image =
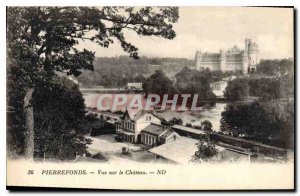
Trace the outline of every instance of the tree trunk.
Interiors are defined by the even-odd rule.
[[[34,123],[33,108],[31,104],[32,97],[34,90],[34,88],[29,88],[26,93],[25,97],[24,98],[24,102],[23,109],[25,116],[25,152],[24,154],[26,159],[30,159],[33,160],[34,150]]]

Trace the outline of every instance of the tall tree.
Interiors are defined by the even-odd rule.
[[[176,88],[183,94],[198,94],[201,101],[201,102],[204,101],[210,103],[212,106],[215,102],[216,97],[212,92],[211,88],[210,90],[210,85],[209,85],[212,79],[212,74],[209,69],[208,69],[201,71],[193,70],[185,66],[182,70],[175,75],[176,81]]]
[[[76,84],[65,77],[54,77],[51,84],[48,83],[43,86],[36,87],[33,97],[34,113],[35,142],[34,143],[35,147],[34,158],[69,160],[75,159],[77,155],[83,155],[86,151],[87,145],[91,143],[91,140],[84,137],[85,134],[89,133],[85,121],[89,119],[89,117],[85,117],[85,109],[84,100],[80,91]]]
[[[249,92],[250,90],[248,82],[248,80],[243,78],[237,78],[233,80],[228,82],[228,86],[226,87],[224,95],[227,100],[230,101],[234,101],[241,100],[248,96],[249,96]]]
[[[8,64],[8,74],[9,80],[17,79],[11,86],[23,86],[23,105],[24,119],[26,130],[24,135],[25,145],[25,150],[24,154],[26,158],[33,158],[34,150],[34,126],[32,96],[37,86],[46,82],[50,83],[56,72],[63,72],[69,75],[79,76],[83,69],[93,70],[94,52],[85,49],[79,51],[76,46],[82,41],[88,40],[96,43],[103,47],[108,48],[114,41],[118,41],[124,51],[134,58],[138,58],[138,48],[125,39],[125,30],[132,31],[142,36],[156,36],[168,39],[173,39],[175,35],[172,24],[178,21],[178,8],[174,7],[158,7],[160,8],[146,7],[139,8],[131,7],[103,7],[99,8],[93,7],[9,7],[7,10],[7,42]],[[7,94],[13,94],[13,88]],[[12,103],[9,99],[8,104]]]
[[[145,82],[144,84],[143,82],[143,89],[146,94],[151,93],[160,94],[158,95],[169,94],[173,94],[175,91],[172,81],[170,80],[162,70],[156,70]]]
[[[201,121],[201,126],[203,130],[208,131],[212,131],[212,125],[210,121],[206,120],[205,119],[202,123]]]
[[[197,150],[193,156],[192,157],[191,161],[197,163],[206,162],[212,160],[212,158],[218,154],[218,150],[215,145],[215,144],[210,141],[209,136],[204,140],[200,140],[197,145]]]
[[[221,132],[235,136],[262,142],[268,144],[286,148],[293,148],[294,126],[294,102],[284,102],[280,100],[272,100],[270,101],[257,101],[250,103],[244,103],[228,104],[225,109],[222,113],[221,124]]]

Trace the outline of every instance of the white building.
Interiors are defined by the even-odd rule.
[[[135,143],[142,143],[146,145],[151,146],[162,144],[166,142],[175,138],[179,135],[168,128],[168,127],[161,125],[161,121],[159,117],[152,111],[139,110],[136,114],[130,113],[127,109],[120,122],[116,123],[116,131],[117,135],[121,136],[122,139],[128,142]]]
[[[161,125],[153,124],[151,123],[150,125],[145,128],[141,131],[141,143],[142,143],[148,146],[156,146],[172,141],[176,140],[179,136],[176,132],[173,131],[168,127]]]
[[[210,83],[210,87],[212,91],[217,97],[222,98],[224,97],[225,90],[228,85],[228,82],[233,80],[238,77],[234,76],[229,76],[231,77],[224,78],[221,80],[216,82]]]
[[[224,97],[225,90],[228,84],[228,82],[226,81],[220,80],[222,81],[218,81],[216,82],[210,83],[210,87],[213,93],[218,97]]]
[[[129,142],[136,143],[140,143],[141,139],[140,131],[152,123],[159,124],[161,123],[160,119],[152,112],[144,111],[146,110],[141,110],[134,114],[126,110],[126,111],[119,124],[117,124],[116,131],[117,134],[121,135],[124,140]]]
[[[127,83],[127,89],[132,90],[143,90],[142,84],[143,85],[142,83]]]

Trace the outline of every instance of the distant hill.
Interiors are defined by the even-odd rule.
[[[152,58],[143,56],[136,60],[128,57],[129,56],[120,56],[118,57],[97,57],[94,62],[94,71],[84,71],[78,78],[79,82],[84,86],[92,86],[117,87],[125,86],[127,82],[134,82],[135,77],[139,75],[144,75],[142,76],[147,77],[159,69],[163,70],[169,78],[174,79],[175,74],[179,72],[182,68],[187,67],[192,68],[194,65],[194,61],[189,59],[183,58],[170,58],[172,57],[164,58]]]

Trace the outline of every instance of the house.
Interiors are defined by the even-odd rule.
[[[143,90],[142,84],[143,85],[142,83],[136,83],[138,82],[134,83],[127,83],[127,84],[126,88],[130,90]]]
[[[213,92],[217,97],[222,98],[224,97],[225,90],[228,85],[228,82],[233,80],[237,78],[237,77],[233,75],[234,76],[230,76],[222,79],[222,80],[210,83],[210,87]]]
[[[228,82],[223,80],[219,81],[211,83],[210,82],[210,87],[213,93],[218,97],[224,97],[225,90],[228,84]]]
[[[181,136],[184,136],[196,139],[206,138],[207,132],[208,131],[205,131],[197,129],[194,128],[181,125],[173,125],[171,128]]]
[[[126,110],[123,116],[119,122],[117,123],[116,132],[122,139],[128,142],[135,143],[141,143],[141,131],[152,123],[160,125],[161,121],[159,117],[152,111],[140,110],[135,113],[136,112]]]
[[[165,126],[152,123],[149,125],[141,131],[141,143],[142,143],[148,146],[155,146],[166,143],[167,142],[176,140],[179,136],[176,132],[172,131],[170,128]]]

